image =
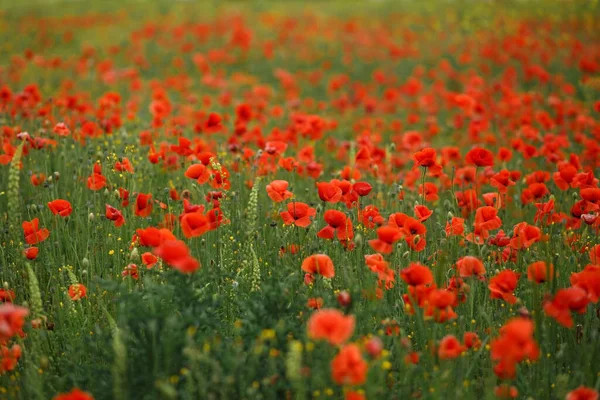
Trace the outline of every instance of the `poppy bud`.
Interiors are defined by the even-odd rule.
[[[86,258],[88,257],[84,257],[81,262],[83,267],[86,268],[88,268],[90,264],[89,260]]]
[[[46,180],[46,182],[51,183],[53,181],[53,177],[51,176],[49,176]]]
[[[134,247],[130,254],[130,260],[132,261],[136,261],[140,259],[139,253],[137,248]]]
[[[448,212],[447,217],[447,218],[451,220],[453,217],[454,219],[454,214],[452,212]]]
[[[91,221],[93,221],[95,217],[93,213],[90,213],[88,216],[88,220]]]
[[[110,195],[108,194],[110,193],[108,189],[105,189],[104,194],[106,196]]]
[[[406,349],[410,349],[412,347],[411,342],[409,338],[403,337],[400,342],[402,347],[404,347]]]
[[[31,139],[29,133],[27,132],[21,132],[16,136],[21,140],[26,140]]]
[[[366,343],[365,347],[368,354],[373,358],[378,358],[381,353],[383,349],[383,345],[382,340],[378,337],[373,337]]]
[[[358,246],[362,245],[363,241],[363,238],[361,234],[356,234],[355,238],[355,242],[357,246]]]
[[[531,315],[526,307],[521,307],[518,311],[519,315],[523,318],[531,318]]]
[[[30,247],[24,251],[24,254],[27,259],[32,260],[36,258],[38,254],[39,250],[37,247]]]
[[[410,251],[405,251],[407,252],[403,253],[403,258],[408,258],[410,255]]]
[[[346,291],[342,291],[338,294],[337,298],[338,302],[341,307],[345,307],[346,308],[351,306],[352,300],[350,294]]]
[[[56,170],[53,174],[54,180],[58,181],[60,178],[60,173],[57,171]]]
[[[42,326],[42,322],[40,318],[35,319],[31,320],[31,325],[33,329],[38,329]]]
[[[305,285],[309,285],[313,284],[314,280],[314,276],[312,274],[306,273],[304,276],[304,283]]]
[[[598,218],[598,215],[592,214],[583,214],[582,213],[581,218],[587,225],[591,225],[595,223]]]
[[[113,193],[114,197],[118,199],[120,198],[120,194],[118,190],[114,190]]]

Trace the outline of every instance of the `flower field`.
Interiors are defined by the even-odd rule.
[[[33,1],[0,8],[0,308],[0,399],[52,400],[131,399],[544,399],[599,400],[600,378],[600,6],[597,1],[546,2],[200,2],[107,0],[101,2]]]

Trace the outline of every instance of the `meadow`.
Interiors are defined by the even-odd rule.
[[[96,2],[41,1],[0,3],[0,399],[98,400],[103,399],[543,399],[598,400],[600,385],[600,186],[600,11],[599,1],[313,2],[253,2],[113,1]]]

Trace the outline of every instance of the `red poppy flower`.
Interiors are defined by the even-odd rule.
[[[527,222],[518,223],[514,228],[513,236],[510,242],[511,247],[517,250],[529,247],[535,243],[541,240],[541,232],[539,228],[535,226],[527,224]]]
[[[136,235],[138,239],[141,246],[154,247],[158,246],[165,241],[176,240],[176,238],[170,230],[164,228],[160,229],[153,227],[149,227],[145,229],[136,229]]]
[[[502,384],[497,386],[494,388],[494,394],[497,398],[502,399],[515,399],[517,398],[519,393],[517,388],[514,386],[506,384]]]
[[[494,371],[497,376],[504,379],[510,379],[514,377],[516,373],[516,365],[526,359],[534,361],[538,359],[540,354],[539,348],[533,337],[534,329],[534,323],[529,319],[521,317],[510,319],[500,330],[500,336],[490,342],[491,352],[491,357],[496,363]]]
[[[326,255],[322,254],[318,254],[307,257],[303,260],[301,268],[304,272],[311,274],[319,274],[326,278],[333,278],[335,275],[335,271],[333,263],[330,257]]]
[[[60,136],[68,136],[70,133],[70,131],[66,124],[62,122],[60,122],[55,125],[52,132]]]
[[[203,214],[198,212],[185,213],[181,219],[180,223],[184,236],[187,238],[197,237],[202,235],[210,230],[210,222],[208,218]]]
[[[586,291],[588,297],[592,302],[597,303],[600,298],[600,265],[590,265],[585,266],[584,270],[578,273],[573,273],[570,278],[570,283],[574,286],[580,287]]]
[[[419,252],[425,249],[426,244],[425,236],[427,231],[426,227],[422,223],[415,219],[411,217],[406,217],[401,228],[401,231],[406,242],[411,249]]]
[[[548,264],[543,261],[539,261],[533,263],[528,266],[527,271],[528,280],[537,283],[542,283],[553,279],[554,275],[554,268],[552,264]]]
[[[30,178],[30,180],[33,186],[38,186],[42,184],[46,181],[46,175],[42,173],[38,173],[40,174],[33,174]]]
[[[478,335],[474,332],[465,332],[463,336],[463,341],[465,346],[469,349],[474,349],[476,350],[480,348],[482,343]]]
[[[437,352],[440,359],[453,359],[459,357],[466,349],[455,336],[451,335],[446,335],[440,342]]]
[[[428,219],[430,218],[433,213],[434,212],[427,207],[428,206],[422,205],[416,205],[414,208],[415,216],[418,218],[419,222],[424,222]]]
[[[341,198],[343,194],[342,189],[338,186],[328,182],[318,182],[317,185],[319,198],[323,201],[333,203],[337,203]]]
[[[414,166],[417,167],[422,167],[427,168],[433,173],[438,173],[441,169],[441,165],[438,164],[436,159],[437,155],[435,149],[431,148],[426,148],[413,154]]]
[[[309,298],[307,301],[307,306],[308,308],[318,310],[322,308],[324,302],[322,298],[318,297],[320,298]]]
[[[93,173],[89,176],[87,180],[87,184],[88,188],[95,191],[100,190],[106,186],[106,177],[102,175],[101,169],[101,165],[99,163],[95,163],[93,169]]]
[[[12,303],[12,302],[15,298],[16,297],[14,291],[5,289],[0,289],[0,302],[5,303]]]
[[[308,331],[308,335],[311,339],[318,340],[325,340],[333,345],[338,346],[346,342],[352,335],[354,331],[355,319],[353,316],[346,316],[341,311],[334,309],[323,309],[312,314],[307,325]]]
[[[464,218],[453,217],[450,221],[446,223],[445,231],[447,236],[462,236],[464,233],[465,228],[464,225]]]
[[[600,396],[598,391],[593,388],[587,387],[582,385],[576,389],[569,392],[566,397],[566,400],[598,400]],[[600,112],[600,101],[596,102],[598,112]]]
[[[78,284],[73,284],[69,286],[68,293],[71,300],[76,301],[86,297],[87,291],[86,287],[82,284],[76,283]]]
[[[393,250],[392,244],[400,240],[403,236],[403,232],[396,227],[390,226],[384,226],[377,229],[377,234],[378,238],[376,239],[369,240],[370,245],[375,251],[386,254],[390,254]]]
[[[357,182],[353,184],[353,190],[360,196],[362,197],[366,196],[371,192],[372,188],[371,184],[367,182]]]
[[[333,360],[331,363],[332,379],[338,384],[342,385],[346,384],[357,385],[365,384],[368,367],[361,354],[360,349],[356,344],[349,344],[341,349],[338,355]]]
[[[89,393],[88,392],[84,392],[77,388],[76,388],[71,391],[72,392],[67,393],[63,393],[58,395],[53,398],[53,400],[94,400],[93,396]]]
[[[311,221],[311,217],[316,216],[316,210],[304,203],[300,202],[292,202],[287,204],[287,211],[281,212],[280,215],[287,226],[293,224],[299,227],[307,228]]]
[[[200,266],[199,262],[189,254],[189,250],[187,246],[183,241],[177,240],[168,240],[163,242],[157,247],[153,251],[155,255],[159,257],[167,264],[183,273],[191,273],[197,270]]]
[[[510,304],[515,304],[517,300],[513,293],[517,286],[520,275],[511,270],[504,270],[499,273],[490,279],[488,287],[490,291],[490,298],[503,299]]]
[[[37,258],[39,251],[40,250],[36,247],[28,247],[24,252],[25,257],[30,260]]]
[[[547,315],[553,318],[562,325],[568,328],[573,326],[571,311],[575,311],[581,314],[585,313],[587,305],[589,304],[590,300],[585,290],[577,286],[574,286],[569,288],[558,290],[553,299],[544,305],[544,310]]]
[[[492,166],[494,162],[494,158],[493,153],[488,150],[481,148],[474,148],[467,153],[465,160],[468,164],[473,164],[479,167]]]
[[[466,256],[459,259],[456,264],[456,268],[457,268],[461,277],[465,277],[478,276],[484,275],[486,271],[484,266],[481,260],[475,257],[471,256]]]
[[[119,210],[107,204],[105,206],[105,214],[106,218],[114,222],[114,226],[116,227],[120,227],[121,226],[125,223],[125,219],[122,214]]]
[[[324,218],[328,225],[318,232],[317,236],[326,239],[333,239],[336,234],[339,240],[343,241],[352,239],[354,235],[351,219],[346,216],[343,212],[335,210],[327,210],[324,214]]]
[[[150,269],[154,267],[158,261],[158,258],[151,253],[150,252],[146,252],[141,255],[142,262],[145,265],[147,269]]]
[[[198,183],[201,184],[207,183],[210,177],[209,169],[203,164],[194,164],[188,167],[184,175],[189,178],[197,180]]]
[[[135,206],[135,215],[141,217],[146,217],[150,215],[152,211],[153,207],[151,200],[152,194],[139,193],[136,199]]]
[[[36,218],[30,221],[23,221],[22,226],[26,243],[31,244],[36,244],[42,242],[48,238],[50,233],[48,229],[45,228],[39,229],[39,220],[40,219]]]
[[[400,273],[401,278],[409,285],[411,286],[428,285],[433,283],[433,274],[431,270],[426,266],[418,263],[411,263],[408,267],[401,270]]]
[[[114,166],[115,170],[121,172],[125,172],[134,173],[134,170],[133,166],[128,158],[124,157],[123,157],[121,161],[117,161]]]
[[[479,207],[476,211],[475,220],[475,224],[476,228],[486,231],[493,230],[498,228],[502,226],[502,220],[497,216],[498,211],[496,208],[488,206]]]
[[[65,217],[69,216],[72,212],[72,208],[70,203],[66,200],[61,199],[57,199],[52,201],[48,203],[48,206],[51,211],[54,215],[60,215],[61,217]]]
[[[266,190],[269,197],[275,202],[281,202],[292,197],[293,193],[287,190],[289,184],[286,180],[275,180],[266,186]]]

